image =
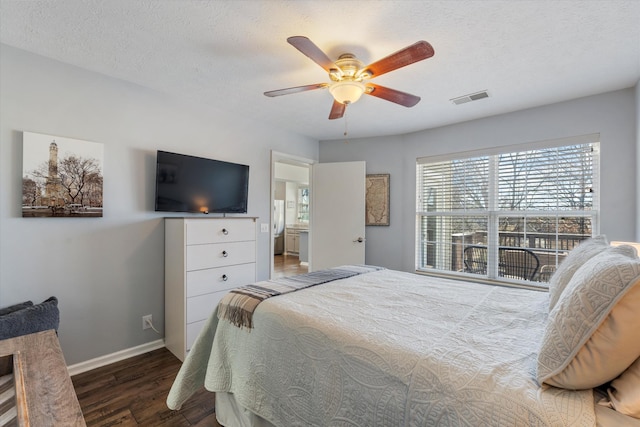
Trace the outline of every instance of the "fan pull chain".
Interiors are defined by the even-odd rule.
[[[345,136],[345,143],[348,143],[347,134],[348,136],[348,129],[347,108],[345,108],[344,116],[345,130],[343,135]]]

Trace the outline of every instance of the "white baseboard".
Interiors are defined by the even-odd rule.
[[[70,376],[72,376],[113,363],[132,357],[146,353],[164,347],[165,345],[163,338],[158,340],[154,341],[106,355],[75,364],[67,367]]]

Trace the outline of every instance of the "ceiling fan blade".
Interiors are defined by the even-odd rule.
[[[421,99],[420,97],[407,93],[371,83],[369,83],[365,86],[367,87],[366,94],[373,96],[407,107],[414,107]]]
[[[322,67],[325,71],[329,72],[333,69],[337,68],[334,63],[328,56],[309,39],[303,36],[292,36],[287,39],[288,44],[289,43],[312,60]]]
[[[329,116],[329,120],[332,120],[342,118],[346,109],[346,105],[338,102],[334,100],[331,111]]]
[[[264,96],[265,95],[269,97],[274,97],[278,96],[285,95],[307,91],[312,90],[319,89],[323,89],[329,86],[327,83],[320,83],[318,84],[314,84],[302,86],[294,87],[264,92]]]
[[[432,57],[435,53],[433,48],[427,41],[418,41],[412,45],[398,51],[388,56],[365,67],[361,72],[370,74],[371,78],[376,77],[389,72],[419,61]]]

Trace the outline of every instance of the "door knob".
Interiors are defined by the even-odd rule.
[[[358,237],[357,239],[352,242],[358,243],[361,243],[365,241],[365,239],[361,237]]]

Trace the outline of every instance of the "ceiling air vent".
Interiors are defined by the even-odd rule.
[[[450,101],[457,105],[473,101],[479,100],[484,98],[488,98],[489,96],[488,92],[485,90],[486,91],[482,91],[450,99]]]

